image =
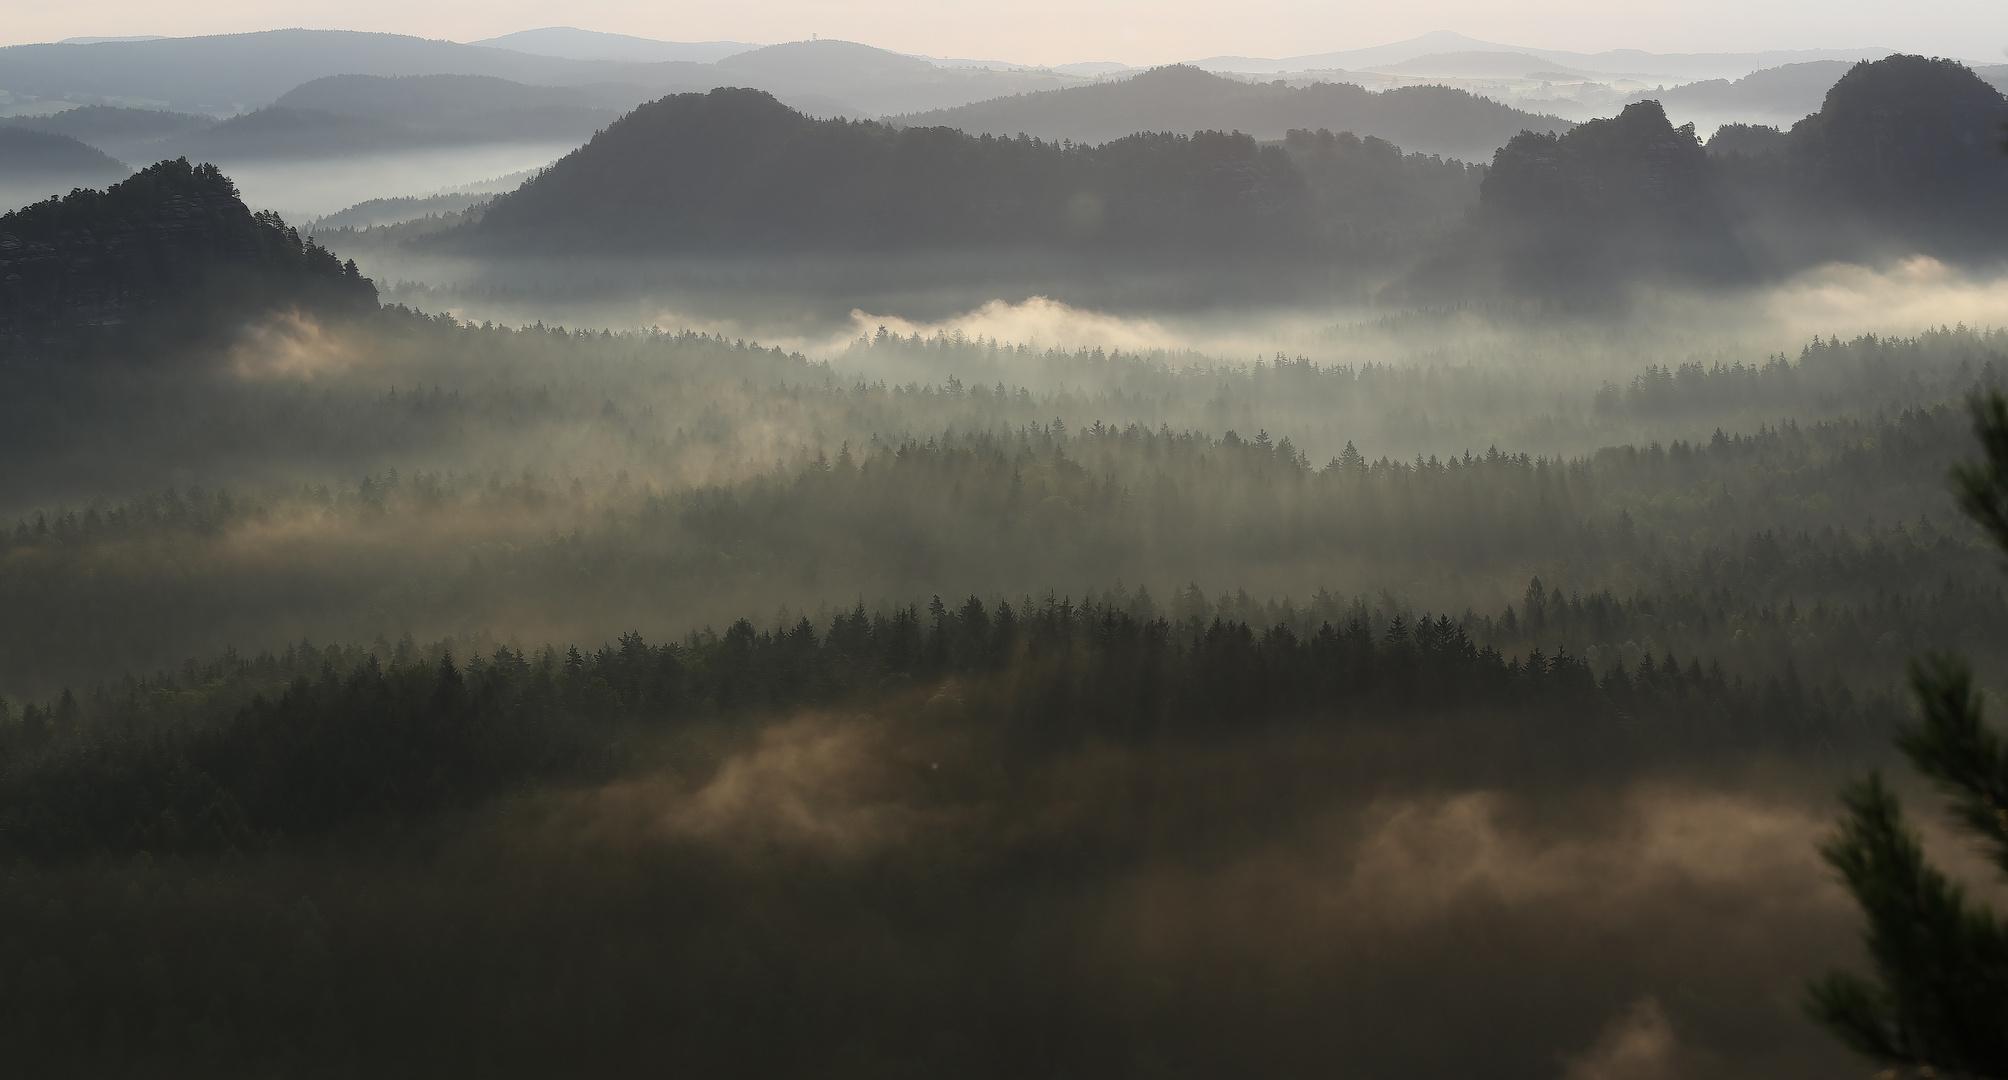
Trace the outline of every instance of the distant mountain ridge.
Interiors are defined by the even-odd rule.
[[[567,58],[397,35],[341,31],[281,30],[260,33],[70,45],[46,44],[0,47],[0,89],[32,99],[90,104],[135,105],[222,116],[266,106],[302,83],[329,76],[487,76],[531,85],[579,87],[612,83],[637,87],[643,98],[728,85],[757,85],[817,113],[859,115],[946,107],[1005,94],[1080,83],[1083,78],[1047,71],[936,67],[927,61],[854,43],[827,40],[786,43],[720,57],[718,63]]]
[[[1655,91],[1641,91],[1633,95],[1634,100],[1654,99],[1679,115],[1734,116],[1743,120],[1783,121],[1788,124],[1819,109],[1827,93],[1856,63],[1839,60],[1823,60],[1788,65],[1757,71],[1734,81],[1723,79],[1701,81]]]
[[[216,124],[214,117],[161,110],[99,105],[89,105],[47,115],[34,115],[0,118],[0,126],[58,133],[74,138],[115,157],[126,160],[155,160],[169,155],[152,151],[163,150],[167,139],[204,130]]]
[[[726,41],[675,42],[561,26],[521,31],[466,43],[475,46],[505,49],[524,53],[578,60],[604,60],[630,62],[686,61],[700,63],[713,63],[726,57],[762,47],[756,44]]]
[[[125,158],[147,160],[180,156],[226,162],[279,158],[311,158],[459,145],[523,142],[580,142],[653,94],[628,84],[597,84],[579,87],[527,85],[489,76],[455,75],[405,76],[337,75],[309,81],[291,89],[271,105],[220,121],[208,116],[106,106],[86,106],[50,115],[0,119],[0,127],[63,133]]]
[[[575,85],[618,80],[667,89],[682,89],[703,80],[677,65],[618,64],[553,58],[398,35],[347,31],[277,30],[254,33],[71,45],[23,45],[0,48],[0,89],[49,99],[78,100],[94,98],[109,104],[146,104],[189,112],[229,114],[268,104],[301,83],[332,75],[485,75],[544,85]]]
[[[549,87],[522,84],[487,76],[446,75],[389,77],[349,75],[325,77],[296,87],[265,108],[231,118],[176,142],[178,151],[195,157],[231,161],[271,157],[321,157],[352,153],[379,153],[409,148],[518,142],[581,142],[647,97],[647,93],[631,86]]]
[[[1564,131],[1574,125],[1557,117],[1532,114],[1449,87],[1417,86],[1376,93],[1351,84],[1325,83],[1302,88],[1243,82],[1183,65],[1148,71],[1127,80],[998,99],[955,108],[892,118],[892,122],[917,126],[949,126],[979,134],[1015,135],[1098,143],[1139,131],[1235,130],[1263,139],[1281,139],[1289,130],[1325,128],[1379,136],[1408,150],[1478,161],[1488,160],[1496,149],[1522,130]]]
[[[1450,31],[1435,31],[1411,39],[1372,47],[1271,59],[1240,56],[1215,56],[1189,62],[1206,70],[1259,74],[1321,70],[1385,70],[1387,66],[1407,64],[1421,57],[1473,53],[1518,53],[1535,57],[1550,65],[1602,73],[1684,77],[1693,79],[1736,78],[1761,69],[1811,61],[1876,59],[1894,52],[1889,48],[1777,50],[1741,53],[1658,54],[1632,48],[1586,53],[1485,41]]]

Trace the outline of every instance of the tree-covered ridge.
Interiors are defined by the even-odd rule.
[[[230,181],[216,166],[179,159],[157,163],[102,191],[81,190],[0,215],[0,269],[5,271],[5,303],[0,308],[0,347],[19,354],[72,351],[156,332],[169,341],[212,330],[227,317],[280,306],[333,311],[374,310],[377,291],[355,266],[300,236],[273,213],[251,213]]]
[[[1388,140],[1370,135],[1362,138],[1348,131],[1294,128],[1285,133],[1282,145],[1304,177],[1311,196],[1315,220],[1346,248],[1359,250],[1361,234],[1376,236],[1393,248],[1381,257],[1395,260],[1401,253],[1397,245],[1415,242],[1418,224],[1441,223],[1446,227],[1476,202],[1485,167],[1403,150]]]
[[[1520,134],[1499,151],[1482,187],[1481,204],[1487,228],[1512,234],[1517,258],[1543,280],[1566,280],[1571,273],[1584,275],[1575,284],[1621,271],[1626,263],[1683,276],[1737,276],[1738,267],[1723,265],[1724,252],[1734,250],[1728,219],[1716,203],[1709,184],[1708,159],[1690,125],[1674,129],[1657,101],[1629,104],[1617,118],[1588,122],[1560,135]],[[1592,251],[1623,262],[1615,264],[1595,260]]]
[[[1212,131],[1134,134],[1100,145],[964,134],[949,128],[899,128],[867,122],[810,119],[756,90],[722,90],[669,97],[640,107],[552,168],[491,205],[476,235],[494,242],[657,251],[1049,245],[1116,252],[1158,249],[1303,255],[1323,232],[1315,223],[1372,217],[1391,229],[1436,220],[1461,208],[1470,170],[1458,163],[1394,154],[1289,154],[1244,135]],[[1410,176],[1435,180],[1444,194],[1416,192],[1390,180]],[[1309,199],[1296,158],[1319,176],[1321,199]],[[1347,173],[1371,177],[1345,191]]]
[[[1574,756],[1633,755],[1644,747],[1702,754],[1874,739],[1889,722],[1884,703],[1862,708],[1843,686],[1805,687],[1795,674],[1748,687],[1712,661],[1651,656],[1601,669],[1563,649],[1508,657],[1471,639],[1471,619],[1424,615],[1377,629],[1363,607],[1304,631],[1187,614],[1170,617],[1051,597],[985,604],[980,598],[870,612],[861,604],[819,629],[807,619],[765,632],[746,621],[661,646],[632,633],[596,650],[544,648],[530,655],[506,645],[457,665],[449,645],[362,650],[295,645],[283,654],[201,665],[27,708],[0,730],[0,859],[64,860],[99,854],[248,851],[360,829],[409,828],[416,816],[465,805],[515,785],[623,765],[619,743],[629,728],[727,718],[758,722],[804,708],[854,708],[916,693],[927,715],[991,733],[1006,751],[1041,756],[1093,742],[1235,737],[1270,723],[1377,723],[1483,711],[1512,726],[1526,766],[1566,739]]]
[[[1644,277],[1720,283],[1791,272],[1826,259],[1854,260],[1920,252],[1962,259],[1990,257],[2008,231],[1999,191],[2008,178],[2008,159],[1996,151],[2008,99],[1958,61],[1897,55],[1855,65],[1829,90],[1821,109],[1783,134],[1745,126],[1720,132],[1714,157],[1703,151],[1690,128],[1674,129],[1657,101],[1636,101],[1615,118],[1592,121],[1559,135],[1524,132],[1500,149],[1485,182],[1478,219],[1456,244],[1435,256],[1420,278],[1430,289],[1536,292],[1554,287],[1597,290]]]
[[[1964,438],[1960,415],[1944,406],[1871,421],[1792,424],[1695,443],[1617,447],[1566,461],[1497,451],[1403,462],[1346,451],[1319,466],[1284,439],[1061,423],[848,444],[733,481],[659,487],[624,474],[571,480],[540,474],[395,472],[273,498],[193,491],[32,515],[0,536],[0,601],[20,615],[1,632],[12,687],[165,661],[158,643],[276,645],[274,633],[369,636],[386,618],[433,633],[521,624],[589,627],[613,614],[654,634],[778,602],[799,609],[931,590],[976,589],[988,597],[1116,580],[1188,596],[1183,610],[1310,632],[1311,594],[1364,592],[1384,620],[1442,604],[1477,607],[1473,636],[1511,654],[1558,644],[1605,659],[1641,647],[1707,651],[1754,675],[1794,659],[1809,678],[1836,675],[1859,690],[1888,684],[1902,667],[1898,644],[1925,645],[2008,630],[1989,578],[1985,545],[1950,520],[1935,468]],[[464,406],[425,394],[411,403],[448,424],[465,424]],[[1530,572],[1550,582],[1536,602],[1553,616],[1534,620],[1518,594]],[[1254,597],[1195,606],[1188,589],[1203,581],[1205,592],[1253,588]],[[224,573],[227,552],[260,554]]]
[[[86,377],[73,398],[10,396],[0,437],[55,462],[173,444],[129,498],[30,500],[0,541],[0,602],[21,616],[0,626],[1,693],[39,695],[195,653],[270,647],[302,637],[363,641],[391,626],[431,638],[519,626],[554,640],[635,627],[655,638],[761,611],[952,593],[1004,596],[1105,585],[1247,590],[1259,604],[1329,591],[1366,595],[1388,611],[1471,608],[1498,624],[1532,575],[1564,593],[1662,602],[1729,589],[1683,630],[1626,620],[1562,639],[1577,654],[1659,638],[1675,649],[1824,669],[1828,641],[1858,687],[1883,685],[1900,673],[1899,642],[1928,648],[1993,621],[1943,600],[1944,580],[1986,585],[1988,555],[1952,518],[1938,470],[1963,442],[1963,420],[1944,402],[1994,378],[2002,337],[1951,328],[1908,339],[1827,340],[1759,364],[1657,366],[1594,393],[1575,382],[1581,424],[1664,427],[1666,438],[1590,442],[1606,449],[1557,455],[1436,426],[1429,453],[1384,450],[1403,416],[1481,415],[1524,394],[1540,398],[1527,431],[1553,424],[1549,393],[1480,369],[1275,361],[1231,366],[1191,355],[1048,351],[952,337],[866,337],[843,363],[1014,373],[1073,390],[837,378],[834,366],[715,336],[468,327],[391,310],[374,319],[370,348],[409,359],[405,384],[246,381],[231,375],[142,381],[126,391]],[[1791,605],[1799,615],[1774,626],[1777,649],[1730,651],[1723,641]],[[168,470],[180,464],[280,479],[192,490]],[[88,408],[161,419],[79,427]],[[1802,634],[1821,607],[1844,635]],[[1486,638],[1510,653],[1554,640]],[[1267,625],[1272,613],[1234,608],[1231,617]]]
[[[894,129],[871,123],[812,120],[756,90],[718,90],[672,97],[640,107],[559,164],[492,204],[480,227],[486,237],[528,232],[554,242],[665,246],[800,247],[1039,243],[1100,236],[1130,244],[1155,241],[1235,246],[1283,241],[1300,212],[1300,184],[1280,152],[1260,150],[1252,139],[1211,133],[1195,137],[1135,136],[1105,149],[967,136],[950,129]]]
[[[486,1075],[540,1075],[585,1064],[610,1074],[647,1074],[667,1054],[752,1078],[812,1065],[797,1046],[842,1022],[852,1060],[936,1063],[962,1075],[1010,1075],[1045,1060],[1121,1060],[1125,1043],[1070,1001],[1113,992],[1077,961],[1101,933],[1109,891],[1176,866],[1217,864],[1345,792],[1470,781],[1547,794],[1721,760],[1856,751],[1887,729],[1886,707],[1783,680],[1743,687],[1684,657],[1597,673],[1570,655],[1505,662],[1443,618],[1373,632],[1350,620],[1303,634],[1226,622],[1175,622],[1056,600],[846,612],[822,626],[731,627],[664,646],[630,635],[599,649],[498,647],[477,657],[404,641],[367,650],[311,648],[204,665],[35,708],[4,743],[0,955],[34,977],[0,983],[0,1017],[18,1063],[141,1062],[174,1075],[254,1074],[295,1064],[415,1076],[484,1049]],[[1161,1034],[1223,1065],[1255,1055],[1300,1064],[1305,1046],[1219,1022],[1220,980],[1198,978]],[[1352,995],[1339,979],[1363,954],[1299,936],[1293,961],[1322,1010]],[[1403,947],[1408,935],[1376,927],[1375,949]],[[1549,1061],[1525,1051],[1515,1075],[1536,1075]],[[983,993],[915,1014],[976,981]],[[1146,961],[1145,972],[1215,967]]]

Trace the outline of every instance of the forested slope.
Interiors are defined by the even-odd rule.
[[[355,269],[287,227],[275,214],[251,212],[218,169],[180,159],[154,165],[102,191],[82,190],[0,215],[0,268],[6,271],[0,310],[0,348],[8,356],[68,355],[129,345],[146,350],[228,328],[229,319],[283,306],[340,312],[375,309],[376,288]]]
[[[1082,257],[1225,256],[1290,264],[1347,252],[1364,259],[1399,257],[1402,244],[1456,216],[1476,197],[1477,169],[1409,153],[1382,140],[1312,131],[1294,132],[1283,148],[1265,147],[1246,135],[1210,131],[1136,134],[1098,146],[968,135],[946,128],[905,128],[805,117],[758,91],[721,90],[668,98],[641,107],[543,174],[493,202],[479,224],[438,241],[478,251],[639,254],[1044,248]],[[1365,244],[1367,235],[1379,236],[1380,251]]]

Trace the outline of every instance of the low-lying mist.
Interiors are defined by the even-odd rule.
[[[1063,1061],[1129,1075],[1151,1071],[1125,1062],[1176,1061],[1192,1071],[1319,1072],[1329,1068],[1421,1076],[1820,1076],[1847,1060],[1795,1015],[1799,981],[1853,943],[1849,907],[1812,852],[1826,826],[1818,773],[1787,778],[1633,779],[1520,794],[1482,788],[1416,788],[1387,746],[1344,735],[1291,735],[1218,746],[1089,751],[1004,779],[981,744],[867,717],[805,717],[775,725],[707,771],[661,774],[551,797],[522,813],[534,851],[574,868],[661,864],[666,850],[692,853],[756,896],[754,918],[805,966],[858,964],[843,981],[873,1004],[856,1016],[861,1041],[920,1005],[908,993],[943,993],[958,1046],[1012,1058],[992,1065],[1007,1074]],[[840,916],[768,894],[806,873],[840,894],[865,877],[901,879],[896,910]],[[965,964],[982,971],[983,991],[959,982]],[[1004,884],[1037,865],[1039,884]],[[843,925],[828,945],[822,917]],[[1442,1039],[1445,1023],[1470,1037]]]
[[[458,188],[548,165],[574,148],[571,143],[511,142],[387,153],[318,158],[258,158],[220,162],[238,186],[244,201],[255,209],[279,211],[288,221],[311,221],[368,200],[408,196],[419,193]]]
[[[622,330],[689,329],[781,346],[816,359],[836,359],[851,342],[883,326],[903,336],[953,335],[1048,348],[1191,354],[1232,364],[1280,353],[1321,363],[1508,368],[1517,376],[1581,382],[1629,376],[1644,365],[1749,361],[1796,350],[1812,336],[1905,335],[1954,323],[1979,328],[2008,324],[2008,287],[1998,271],[1958,268],[1923,255],[1881,265],[1829,264],[1763,287],[1703,290],[1677,285],[1638,286],[1615,303],[1517,303],[1413,309],[1377,305],[1362,291],[1279,288],[1194,302],[1186,292],[1205,283],[1207,267],[1125,267],[1118,278],[1127,295],[1101,293],[1102,279],[1090,273],[1067,285],[1068,272],[1027,255],[850,257],[680,264],[571,259],[513,271],[508,262],[439,261],[403,252],[356,251],[358,259],[390,286],[386,299],[475,321]],[[930,371],[909,376],[936,383],[950,375],[1016,382],[1010,372]]]

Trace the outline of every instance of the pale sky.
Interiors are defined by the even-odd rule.
[[[299,27],[384,31],[464,41],[553,24],[679,41],[730,40],[769,43],[807,38],[812,33],[926,55],[1052,64],[1101,59],[1140,65],[1223,54],[1277,57],[1364,47],[1443,29],[1510,44],[1592,52],[1616,47],[1678,52],[1879,46],[1986,62],[2008,62],[2008,0],[1677,0],[1650,5],[1631,0],[1412,0],[1403,4],[1272,0],[1235,3],[1192,0],[744,0],[675,3],[623,0],[197,0],[170,5],[154,0],[0,0],[0,45],[71,37],[152,34],[178,36]]]

